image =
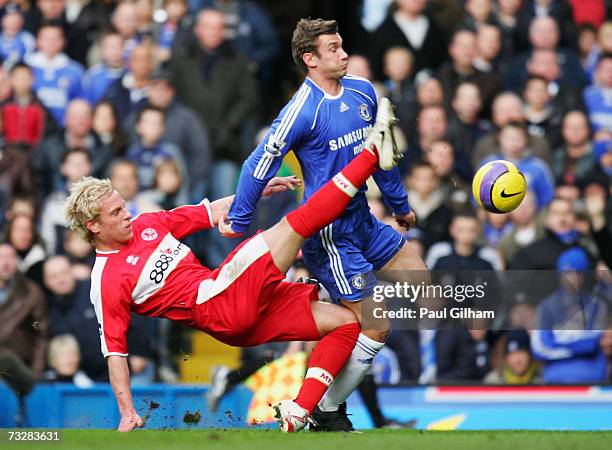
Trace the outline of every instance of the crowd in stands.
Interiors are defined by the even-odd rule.
[[[612,4],[609,0],[371,0],[276,2],[269,0],[0,0],[0,325],[0,368],[17,367],[22,377],[72,382],[83,387],[109,379],[100,348],[97,320],[89,298],[90,273],[95,255],[90,245],[65,228],[62,206],[71,184],[85,176],[109,177],[133,215],[233,194],[242,165],[261,133],[303,80],[291,61],[290,36],[299,17],[337,18],[349,58],[349,73],[370,79],[378,95],[390,97],[400,120],[396,139],[407,151],[399,166],[418,227],[401,231],[433,271],[510,269],[525,272],[573,273],[535,292],[515,286],[504,293],[505,311],[496,321],[479,326],[445,327],[443,323],[424,324],[413,330],[395,330],[374,366],[378,382],[437,383],[478,382],[507,384],[604,382],[612,380],[612,324],[608,319],[612,289]],[[133,384],[178,380],[176,359],[186,332],[165,321],[133,316],[128,340]],[[498,158],[514,162],[525,176],[529,192],[518,209],[500,216],[477,209],[471,195],[471,178],[481,164]],[[216,231],[192,236],[188,243],[205,265],[217,266],[239,241],[222,239]],[[261,200],[252,230],[267,227],[300,202],[292,192]],[[372,213],[384,222],[396,226],[375,188],[367,191]]]

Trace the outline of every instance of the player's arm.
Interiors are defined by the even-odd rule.
[[[126,356],[112,355],[107,357],[110,382],[118,404],[121,420],[118,429],[121,432],[127,432],[133,430],[134,428],[143,426],[143,421],[134,408],[131,392],[130,383],[130,375]]]
[[[258,145],[245,162],[242,169],[234,201],[230,208],[228,217],[233,233],[240,234],[246,232],[253,218],[257,202],[267,184],[274,176],[278,170],[286,153],[293,148],[297,148],[310,131],[310,124],[302,112],[304,103],[308,97],[308,89],[303,86],[275,120],[263,141]]]
[[[106,274],[103,270],[98,270],[97,262],[92,272],[91,287],[91,299],[99,326],[101,350],[107,362],[110,380],[121,415],[121,420],[118,431],[129,431],[138,426],[142,426],[142,421],[135,411],[130,390],[130,376],[127,361],[128,354],[127,341],[127,333],[131,320],[130,295],[118,280],[122,277],[110,271]]]
[[[401,176],[397,167],[387,171],[378,171],[373,174],[373,178],[380,189],[382,194],[384,203],[392,210],[398,224],[403,227],[409,229],[415,226],[416,218],[409,205],[406,191],[402,183]]]

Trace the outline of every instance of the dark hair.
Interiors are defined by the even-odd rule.
[[[523,86],[523,91],[526,90],[530,82],[535,81],[539,81],[543,82],[547,87],[548,85],[548,80],[544,77],[540,75],[529,75]]]
[[[598,59],[597,64],[598,65],[607,59],[612,59],[612,52],[605,52],[601,53]]]
[[[419,158],[412,162],[409,171],[409,176],[413,175],[416,170],[420,168],[426,168],[432,170],[435,174],[434,168],[428,162],[423,160]]]
[[[501,133],[504,129],[508,128],[512,128],[520,130],[524,135],[526,139],[528,136],[528,132],[527,128],[525,124],[519,121],[511,121],[500,127],[499,133]]]
[[[62,164],[66,162],[69,156],[73,155],[74,154],[81,154],[85,155],[85,156],[90,163],[91,163],[91,157],[89,153],[85,148],[79,147],[74,147],[66,150],[63,154],[61,160]]]
[[[338,33],[338,23],[334,20],[312,19],[300,19],[293,33],[291,45],[293,58],[297,66],[304,72],[309,71],[303,60],[304,53],[313,53],[317,54],[316,45],[316,39],[321,35]]]
[[[62,35],[65,39],[65,34],[64,29],[62,25],[59,21],[55,20],[51,20],[47,21],[44,21],[40,26],[37,32],[37,36],[39,35],[41,31],[45,28],[56,28],[60,30],[62,34]]]
[[[151,105],[147,105],[138,111],[136,118],[136,123],[139,123],[146,112],[156,112],[162,115],[162,117],[165,121],[166,112],[162,109]]]
[[[23,62],[16,62],[11,68],[9,72],[11,75],[17,70],[20,69],[24,69],[32,73],[32,68]]]
[[[475,212],[471,209],[462,209],[454,214],[451,221],[455,221],[457,219],[462,218],[474,220],[478,222],[480,225],[480,221],[478,217]]]
[[[597,34],[597,28],[593,24],[589,22],[585,22],[585,23],[579,25],[578,28],[578,34],[580,34],[586,32],[591,32]]]

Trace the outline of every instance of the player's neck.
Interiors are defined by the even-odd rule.
[[[109,252],[118,252],[126,245],[116,241],[108,242],[95,239],[94,243],[95,251],[104,253]]]
[[[325,93],[331,96],[337,96],[341,92],[342,86],[339,80],[335,79],[328,78],[316,72],[310,71],[308,77]]]

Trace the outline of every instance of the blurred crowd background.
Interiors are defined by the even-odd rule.
[[[407,150],[400,167],[418,227],[404,234],[433,270],[599,270],[588,280],[582,275],[538,294],[513,288],[503,315],[491,323],[445,329],[443,324],[410,331],[395,331],[373,367],[379,383],[597,383],[611,380],[612,335],[608,321],[612,259],[612,2],[605,0],[381,0],[309,1],[175,0],[24,0],[12,2],[0,0],[0,124],[2,129],[0,159],[0,371],[11,386],[25,390],[22,379],[64,380],[84,387],[109,378],[99,348],[98,326],[89,298],[89,278],[94,255],[90,246],[65,228],[62,207],[71,183],[86,175],[109,177],[134,214],[200,201],[205,196],[213,200],[234,192],[241,165],[269,124],[303,81],[291,58],[290,38],[300,17],[336,18],[349,56],[349,73],[371,79],[379,96],[390,96],[399,117],[398,140]],[[166,321],[133,317],[129,340],[129,361],[134,383],[181,380],[180,362],[190,355],[192,334]],[[483,162],[502,158],[515,162],[527,179],[529,191],[520,208],[500,216],[475,209],[470,190],[472,175]],[[205,265],[216,266],[238,242],[208,231],[191,238],[188,243]],[[271,225],[299,203],[299,196],[289,191],[261,201],[253,230]],[[368,192],[372,213],[382,221],[395,225],[374,186]],[[287,162],[279,173],[295,173],[295,165]],[[308,273],[297,260],[294,278]]]

